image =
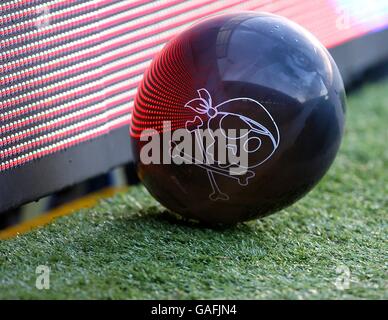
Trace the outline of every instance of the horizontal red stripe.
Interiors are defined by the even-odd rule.
[[[32,10],[26,12],[34,18],[19,22],[14,22],[19,18],[18,13],[16,13],[11,14],[7,17],[0,17],[0,30],[0,35],[4,36],[9,35],[15,32],[19,33],[27,29],[32,27],[36,27],[37,23],[37,16],[43,14],[37,9],[44,8],[44,6],[39,6],[30,9]],[[62,19],[75,14],[79,14],[85,12],[94,8],[96,8],[96,5],[90,2],[88,2],[83,6],[76,8],[71,9],[65,12],[59,12],[55,14],[50,14],[49,19],[50,23],[52,23],[59,19]],[[4,22],[13,22],[13,24],[5,27],[1,27]],[[26,13],[20,13],[21,14],[20,18],[26,17]],[[104,1],[110,1],[106,0]]]
[[[75,115],[59,121],[52,123],[48,124],[44,124],[38,128],[34,128],[28,132],[24,131],[9,136],[4,139],[0,139],[0,147],[3,147],[12,144],[16,143],[26,138],[34,135],[41,134],[50,130],[61,127],[61,126],[79,121],[81,121],[90,116],[96,115],[101,112],[105,110],[113,108],[117,106],[125,103],[131,100],[126,97],[121,99],[110,102],[112,103],[104,104],[102,102],[102,106],[88,111],[83,113],[79,115]]]
[[[81,133],[81,132],[98,125],[110,121],[110,120],[125,114],[128,113],[128,110],[122,110],[102,119],[96,120],[93,121],[75,128],[70,128],[54,135],[45,138],[38,141],[29,141],[27,144],[4,151],[0,150],[0,159],[18,155],[19,157],[21,153],[34,148],[37,148],[45,144],[52,143],[71,135],[75,135]]]
[[[32,90],[38,86],[48,85],[50,82],[62,80],[64,78],[70,78],[70,77],[83,72],[95,71],[88,78],[84,78],[78,81],[69,82],[65,85],[57,86],[62,90],[74,86],[74,83],[80,84],[82,82],[97,80],[101,75],[98,68],[111,62],[129,56],[126,50],[113,56],[90,63],[70,70],[65,70],[54,75],[50,75],[32,81],[22,86],[19,85],[8,88],[2,91],[2,95],[6,96],[15,94],[27,90]],[[118,65],[109,69],[104,69],[104,75],[122,69],[132,66],[150,59],[154,56],[154,53],[150,53],[133,60],[129,60],[126,62]],[[5,77],[5,79],[0,79],[0,86],[4,86],[26,76],[22,74],[18,74],[11,77]],[[57,91],[57,87],[56,89],[51,89],[41,93],[41,95],[46,95],[52,91]],[[31,76],[33,75],[35,70],[30,70],[27,74]],[[34,95],[34,98],[38,98],[38,95]]]
[[[90,133],[90,134],[71,142],[46,150],[35,153],[21,159],[17,159],[11,160],[6,164],[5,163],[0,165],[0,171],[6,170],[17,166],[22,165],[35,159],[41,158],[43,157],[79,144],[83,142],[88,141],[108,133],[118,128],[125,127],[123,126],[129,125],[129,120],[125,119],[117,124],[111,126],[107,129],[102,129],[101,131],[94,133]]]
[[[125,3],[121,6],[112,9],[106,8],[106,10],[98,14],[94,13],[90,13],[88,17],[83,17],[81,16],[71,20],[59,26],[55,26],[43,29],[31,34],[25,33],[16,37],[7,39],[2,43],[3,50],[7,47],[11,45],[16,45],[20,43],[24,43],[29,41],[33,41],[34,39],[39,37],[48,36],[53,33],[64,32],[71,28],[76,28],[82,25],[95,22],[110,16],[130,9],[138,5],[145,3],[146,1],[142,0],[135,3]],[[129,17],[124,19],[118,19],[106,24],[110,26],[118,24],[131,18]],[[109,1],[104,0],[100,3],[95,4],[90,7],[98,8],[104,4],[109,4]],[[182,0],[176,0],[177,3],[182,2]],[[32,25],[34,25],[37,23],[33,20]],[[104,24],[100,29],[105,29]],[[1,36],[1,30],[0,33]]]
[[[150,34],[152,35],[154,33],[159,32],[162,30],[168,30],[172,28],[176,27],[184,23],[189,21],[194,20],[202,16],[202,14],[197,14],[197,15],[183,21],[177,22],[167,26],[161,28],[156,31],[152,31],[145,34],[141,34],[132,38],[133,39],[126,39],[129,41],[137,41],[134,39],[138,38],[142,39],[141,38]],[[24,96],[12,103],[3,104],[7,107],[14,105],[14,104],[27,101],[29,99],[25,96]],[[223,6],[222,9],[226,9],[226,8],[234,6],[241,1],[239,0],[233,2],[226,6]],[[209,13],[207,14],[211,14],[220,10],[220,8],[207,12]],[[40,92],[40,96],[44,95]],[[1,107],[1,102],[0,105]]]
[[[40,42],[32,44],[26,48],[18,48],[11,50],[7,53],[0,53],[0,60],[2,56],[6,58],[22,54],[27,54],[32,51],[40,49],[44,49],[48,47],[56,44],[65,42],[69,42],[80,37],[85,37],[94,33],[101,30],[107,29],[114,26],[124,23],[136,18],[155,12],[164,8],[168,8],[172,3],[164,3],[164,4],[150,8],[140,12],[134,13],[128,12],[128,15],[112,21],[106,22],[100,25],[86,28],[82,31],[76,30],[70,34],[63,34],[56,38],[50,40],[46,39]],[[147,21],[141,24],[143,26],[151,24]],[[129,28],[129,31],[138,27],[136,26]],[[174,0],[177,4],[183,0]],[[112,34],[117,36],[117,32]],[[161,21],[166,18],[160,18]],[[100,37],[100,41],[102,40]]]
[[[50,56],[48,56],[43,53],[39,56],[22,58],[20,61],[16,61],[3,66],[0,65],[0,72],[8,72],[18,67],[25,65],[33,65],[49,57],[51,58],[76,50],[81,50],[86,46],[102,44],[105,41],[124,34],[131,31],[135,28],[137,29],[142,26],[136,25],[137,26],[125,27],[117,31],[110,32],[103,36],[94,35],[93,39],[82,39],[83,41],[77,44],[73,44],[66,48],[54,48],[53,52],[50,52]],[[113,44],[100,49],[92,48],[91,54],[85,54],[86,57],[90,57],[95,54],[100,54],[114,49],[129,43],[133,43],[161,32],[167,31],[193,21],[203,16],[203,14],[198,14],[163,28],[155,29],[148,33],[135,36],[128,35],[128,37]],[[164,36],[163,40],[157,39],[148,45],[139,44],[139,46],[133,49],[132,53],[144,50],[155,45],[155,44],[164,42],[169,40],[173,36]],[[151,22],[153,23],[157,23],[167,19],[164,15]],[[226,7],[220,9],[211,11],[206,14],[214,13]],[[203,2],[202,5],[214,2],[210,0],[209,1]],[[1,58],[1,51],[0,53],[0,60]]]
[[[31,4],[31,0],[21,0],[14,2],[10,3],[0,4],[0,11],[4,11],[13,10],[17,9],[27,4]],[[69,5],[73,3],[77,3],[78,0],[61,0],[63,1],[57,0],[59,1],[48,6],[50,10],[51,8],[51,10],[61,6]]]
[[[95,88],[99,95],[73,104],[64,110],[56,111],[52,111],[40,116],[33,119],[34,120],[26,119],[18,122],[11,126],[7,126],[2,128],[1,133],[7,132],[41,120],[47,120],[55,116],[63,114],[63,112],[66,112],[80,108],[99,101],[106,98],[128,91],[136,87],[138,83],[120,86],[118,88],[105,92],[101,89],[104,89],[100,87]],[[5,122],[15,117],[21,116],[26,113],[36,111],[43,108],[48,107],[52,107],[57,104],[64,104],[66,99],[61,97],[60,98],[56,98],[49,101],[43,102],[21,110],[16,110],[9,114],[5,115],[0,115],[0,121]],[[68,95],[65,97],[68,99],[73,98],[78,99],[80,96]],[[130,100],[134,95],[129,95]],[[85,92],[85,95],[89,93],[90,92]]]
[[[18,19],[17,14],[13,14],[8,17],[0,17],[0,36],[4,37],[6,36],[10,36],[15,33],[28,32],[28,30],[32,28],[36,28],[37,24],[37,19],[31,19],[17,23],[13,22]],[[60,19],[64,19],[77,14],[82,14],[94,8],[97,8],[95,4],[89,2],[84,5],[86,6],[77,7],[79,8],[69,10],[65,12],[60,12],[56,14],[50,14],[49,19],[50,25],[56,22]],[[5,27],[1,28],[1,24],[6,23],[5,22],[12,23],[12,25]],[[40,12],[37,12],[37,8],[34,8],[30,11],[34,11],[34,15],[36,15]],[[25,12],[21,15],[27,16]],[[109,0],[104,0],[109,3]],[[32,12],[26,12],[30,14]]]
[[[17,80],[20,80],[26,77],[30,77],[36,74],[40,74],[50,72],[51,70],[56,69],[67,66],[69,63],[82,60],[86,60],[88,58],[95,58],[107,52],[114,50],[118,46],[125,44],[129,41],[123,40],[116,44],[105,47],[101,49],[97,48],[87,52],[70,58],[62,62],[54,61],[48,64],[43,67],[39,66],[35,66],[29,69],[23,70],[19,73],[6,76],[0,79],[0,86],[9,84]],[[121,54],[117,54],[114,59],[110,59],[106,61],[112,61],[121,57],[129,56],[137,52],[142,51],[154,47],[163,43],[171,37],[170,36],[166,37],[167,36],[159,38],[156,40],[140,46],[125,50],[119,52]],[[137,63],[146,59],[136,59]],[[0,68],[1,71],[1,65]]]
[[[39,91],[33,94],[27,94],[22,96],[17,99],[10,102],[0,103],[0,107],[5,108],[13,105],[22,103],[27,102],[33,99],[41,98],[51,93],[52,94],[60,90],[65,89],[69,87],[74,87],[79,85],[82,83],[87,82],[103,77],[105,73],[103,74],[100,70],[96,74],[72,81],[64,85],[58,84],[55,88],[47,89],[43,91]],[[133,76],[141,74],[145,71],[145,67],[126,74],[116,77],[91,86],[77,92],[76,95],[77,97],[91,93],[102,89],[101,86],[109,86],[117,82],[123,81],[128,79]],[[127,64],[122,64],[124,65],[119,65],[106,70],[107,73],[116,71],[121,69]],[[71,93],[60,98],[62,102],[70,97],[75,95]],[[0,114],[0,122],[3,118]]]

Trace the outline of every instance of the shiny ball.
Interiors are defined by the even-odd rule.
[[[292,204],[312,189],[328,170],[338,151],[343,133],[345,114],[345,91],[338,68],[327,50],[314,36],[300,26],[282,17],[266,13],[242,12],[214,16],[198,22],[169,41],[152,62],[139,86],[131,118],[131,140],[140,179],[152,195],[168,209],[183,216],[211,224],[230,224],[265,216]]]

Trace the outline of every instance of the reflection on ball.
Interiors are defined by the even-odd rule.
[[[260,13],[243,12],[216,16],[201,21],[171,40],[154,60],[145,74],[136,96],[131,125],[131,137],[133,149],[137,158],[138,173],[145,186],[154,197],[170,210],[187,217],[210,223],[234,223],[267,215],[288,206],[304,195],[322,178],[334,159],[339,147],[343,131],[345,112],[345,95],[342,80],[336,65],[327,50],[310,34],[301,27],[282,17]]]

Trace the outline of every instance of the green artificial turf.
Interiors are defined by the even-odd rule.
[[[21,236],[0,243],[0,298],[166,298],[189,299],[193,298],[286,299],[388,298],[387,257],[387,210],[388,178],[387,174],[388,81],[366,86],[349,97],[346,133],[339,155],[329,172],[317,187],[299,202],[277,214],[231,228],[214,230],[175,220],[140,187],[132,187],[127,192],[101,202],[97,207],[58,219],[50,225]],[[50,290],[35,289],[36,269],[37,265],[48,265],[51,269]],[[340,290],[334,282],[347,278],[346,267],[350,272],[348,289]]]

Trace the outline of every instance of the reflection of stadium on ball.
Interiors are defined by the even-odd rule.
[[[147,188],[158,200],[168,208],[183,215],[210,222],[235,222],[269,214],[292,203],[309,191],[322,177],[334,159],[342,137],[345,108],[345,97],[342,79],[334,62],[327,50],[306,30],[284,18],[268,14],[244,12],[243,13],[219,15],[200,21],[170,41],[152,63],[139,87],[132,116],[131,133],[135,154],[139,153],[145,142],[139,139],[142,132],[151,129],[163,134],[185,128],[194,134],[199,129],[224,129],[229,139],[228,130],[236,130],[235,141],[247,138],[246,145],[241,150],[235,149],[235,142],[225,146],[238,153],[245,150],[249,156],[245,171],[240,175],[229,172],[237,164],[232,162],[221,163],[214,152],[217,141],[212,145],[203,148],[204,157],[213,162],[210,166],[199,163],[178,165],[173,163],[167,165],[145,164],[138,160],[139,175]],[[198,144],[204,146],[200,136],[196,136]],[[239,130],[246,130],[248,134],[238,134]],[[166,120],[170,125],[164,126]]]

